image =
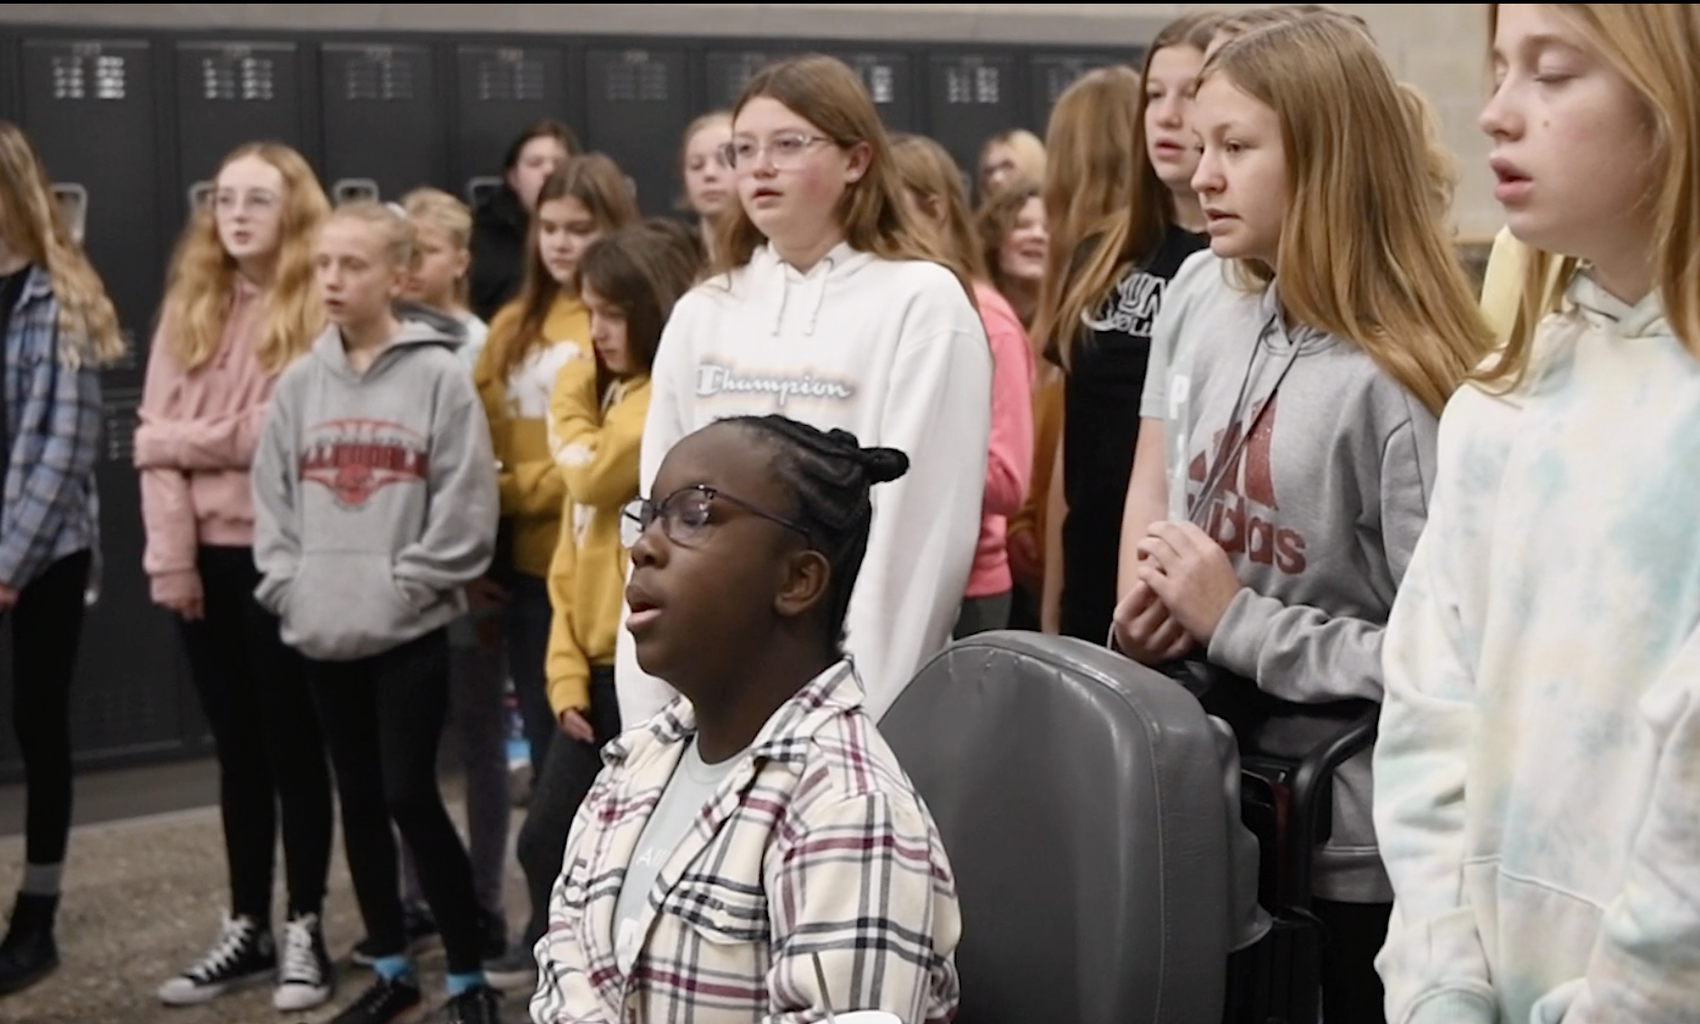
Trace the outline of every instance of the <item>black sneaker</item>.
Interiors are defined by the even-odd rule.
[[[504,916],[485,910],[480,910],[481,938],[481,960],[494,960],[503,957],[507,951],[507,923]]]
[[[303,1011],[319,1006],[330,998],[334,984],[334,968],[326,951],[319,915],[307,914],[291,919],[285,926],[282,954],[272,1005],[280,1011]]]
[[[167,1005],[183,1006],[204,1003],[234,989],[272,978],[278,965],[272,933],[250,918],[226,916],[218,938],[200,960],[161,986],[157,997]]]
[[[436,922],[428,907],[422,904],[405,904],[403,908],[406,953],[412,955],[421,953],[432,947],[440,938]],[[371,967],[377,956],[373,939],[368,936],[355,945],[350,955],[351,962],[362,967]]]
[[[449,999],[444,1008],[444,1016],[448,1024],[500,1024],[500,993],[488,986],[476,986]]]
[[[19,893],[4,940],[0,942],[0,996],[12,994],[34,985],[54,971],[60,963],[53,928],[59,897]]]
[[[402,1024],[423,1019],[426,1010],[418,985],[406,980],[393,981],[380,977],[361,996],[335,1016],[328,1024]]]

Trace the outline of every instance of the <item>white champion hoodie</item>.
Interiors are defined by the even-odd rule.
[[[1700,529],[1700,361],[1680,345],[1654,295],[1629,308],[1582,276],[1568,289],[1572,308],[1541,323],[1529,378],[1509,395],[1461,388],[1442,416],[1430,518],[1403,580],[1384,639],[1386,691],[1374,757],[1375,825],[1397,902],[1378,968],[1386,984],[1388,1024],[1671,1024],[1700,1021]]]
[[[874,488],[870,541],[848,612],[847,646],[867,690],[866,710],[877,721],[924,664],[947,645],[963,597],[978,538],[990,422],[991,357],[981,321],[957,278],[931,262],[885,260],[840,243],[805,274],[783,262],[768,246],[756,251],[746,266],[702,283],[678,302],[663,333],[652,373],[652,397],[642,439],[640,483],[647,497],[665,454],[683,437],[725,416],[781,414],[824,429],[846,428],[865,446],[893,447],[907,453],[911,466],[903,478]],[[629,632],[619,629],[616,667],[622,726],[629,729],[658,712],[673,695],[670,688],[641,672]]]

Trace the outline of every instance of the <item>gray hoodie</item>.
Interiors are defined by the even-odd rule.
[[[1356,697],[1380,701],[1383,693],[1382,638],[1392,603],[1426,519],[1435,466],[1437,418],[1355,344],[1317,331],[1283,329],[1272,290],[1254,296],[1225,286],[1189,314],[1181,354],[1173,370],[1173,386],[1185,395],[1181,421],[1167,424],[1184,453],[1188,517],[1225,548],[1244,587],[1228,606],[1209,644],[1208,661],[1285,700],[1307,703]],[[1370,758],[1366,752],[1343,766],[1335,780],[1332,836],[1317,857],[1313,891],[1324,899],[1378,903],[1393,898],[1377,849],[1371,817]]]
[[[447,624],[466,610],[461,588],[484,572],[492,556],[498,516],[497,474],[485,416],[457,350],[462,335],[458,324],[437,314],[406,307],[401,331],[362,375],[349,366],[339,330],[331,326],[278,380],[252,473],[256,513],[254,555],[262,577],[255,598],[282,619],[281,639],[315,660],[344,661],[378,654]]]

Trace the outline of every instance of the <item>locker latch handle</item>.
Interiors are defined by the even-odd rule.
[[[85,235],[89,197],[87,190],[82,184],[71,182],[54,182],[51,187],[66,227],[75,243],[82,245]]]
[[[468,205],[475,210],[503,187],[503,178],[495,176],[476,176],[467,180],[463,192]]]
[[[331,199],[337,205],[359,201],[379,202],[381,197],[381,190],[374,180],[367,178],[343,178],[334,182],[331,188]]]

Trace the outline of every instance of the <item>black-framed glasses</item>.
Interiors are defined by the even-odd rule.
[[[775,168],[784,169],[794,167],[801,161],[808,150],[817,144],[834,142],[831,138],[799,132],[790,131],[777,133],[764,145],[753,138],[745,137],[736,138],[721,147],[722,158],[729,168],[736,169],[742,166],[753,166],[765,149]]]
[[[812,543],[813,537],[806,528],[793,521],[712,487],[704,485],[693,485],[676,491],[659,500],[635,499],[623,508],[620,520],[621,542],[628,549],[634,546],[651,524],[659,520],[665,536],[674,543],[690,546],[711,522],[713,505],[717,501],[722,501],[796,532]]]

